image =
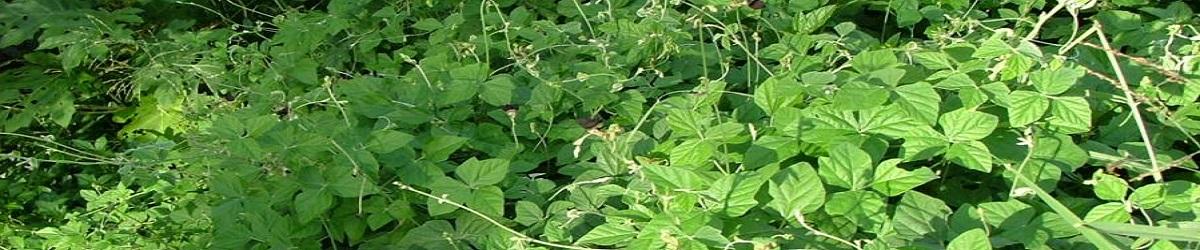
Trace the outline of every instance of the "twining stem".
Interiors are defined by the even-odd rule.
[[[1106,55],[1116,75],[1118,87],[1122,90],[1126,99],[1126,103],[1129,107],[1140,133],[1147,154],[1151,163],[1151,172],[1153,177],[1156,182],[1162,182],[1163,178],[1159,164],[1147,128],[1138,108],[1138,101],[1134,97],[1118,61],[1103,31],[1099,22],[1095,20],[1093,28],[1103,47]]]
[[[400,189],[415,193],[437,201],[437,202],[451,205],[475,215],[504,230],[513,235],[527,241],[555,248],[579,250],[608,250],[606,249],[582,247],[578,246],[562,244],[544,241],[531,237],[506,226],[492,218],[482,213],[468,207],[462,204],[448,199],[444,197],[439,197],[423,191],[414,188],[408,185],[398,182],[394,182],[391,184],[398,186]]]
[[[1047,21],[1063,8],[1064,8],[1068,1],[1058,1],[1058,4],[1054,6],[1051,10],[1040,15],[1032,30],[1024,37],[1023,41],[1033,40],[1037,35],[1040,31],[1042,27],[1045,23]]]

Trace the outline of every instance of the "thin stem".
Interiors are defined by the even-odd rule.
[[[1153,177],[1156,182],[1162,182],[1163,178],[1154,148],[1149,136],[1148,129],[1138,109],[1138,101],[1135,99],[1116,57],[1101,27],[1100,23],[1096,21],[1093,28],[1096,30],[1096,34],[1105,50],[1105,53],[1116,75],[1118,87],[1122,90],[1127,100],[1128,105],[1138,128],[1146,151],[1151,162]]]

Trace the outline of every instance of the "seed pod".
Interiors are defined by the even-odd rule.
[[[584,117],[578,118],[576,119],[578,123],[582,128],[587,129],[592,129],[598,127],[599,127],[603,124],[603,120],[602,118],[597,116],[598,117]]]
[[[755,9],[756,10],[761,9],[765,7],[765,3],[764,0],[747,0],[747,4],[751,9]]]

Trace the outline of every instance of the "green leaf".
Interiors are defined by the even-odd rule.
[[[432,178],[428,186],[429,193],[437,197],[443,197],[452,201],[462,203],[472,200],[472,193],[469,187],[455,179],[442,176]],[[451,213],[459,209],[459,208],[450,204],[442,202],[436,199],[428,198],[426,202],[427,209],[430,216],[434,216]]]
[[[1120,223],[1127,222],[1131,219],[1131,215],[1129,211],[1126,211],[1126,208],[1124,204],[1120,202],[1109,202],[1093,207],[1086,215],[1083,220],[1088,223],[1095,222],[1115,222]]]
[[[378,131],[372,132],[370,140],[367,145],[367,149],[376,153],[389,153],[405,146],[415,138],[410,134],[398,131],[390,130],[380,130]]]
[[[1104,173],[1103,170],[1098,170],[1094,173],[1090,182],[1093,187],[1093,190],[1097,197],[1104,200],[1113,201],[1122,201],[1124,200],[1129,188],[1128,184],[1121,178]]]
[[[703,139],[689,139],[674,147],[670,152],[670,159],[673,166],[692,168],[705,168],[712,163],[707,160],[717,152],[717,145],[710,141]]]
[[[983,229],[972,229],[954,238],[947,246],[946,250],[968,250],[989,249],[993,249],[987,234]]]
[[[467,185],[472,188],[476,188],[484,186],[493,185],[499,183],[507,176],[510,163],[505,159],[496,159],[478,160],[472,158],[458,166],[455,170],[455,175]]]
[[[1050,109],[1051,117],[1047,119],[1050,125],[1058,128],[1064,132],[1069,134],[1086,132],[1091,130],[1091,111],[1087,100],[1082,97],[1056,97],[1051,101]]]
[[[892,67],[898,64],[900,62],[891,50],[884,49],[882,50],[878,50],[863,52],[856,55],[850,60],[851,66],[857,71],[863,73]]]
[[[419,248],[431,249],[452,249],[456,247],[456,242],[447,240],[446,236],[451,236],[456,235],[454,228],[449,222],[442,220],[432,220],[426,222],[421,225],[406,232],[400,240],[398,246],[405,248],[418,248],[412,246],[420,246]]]
[[[888,91],[879,87],[860,82],[853,82],[843,86],[838,91],[833,98],[834,108],[840,110],[848,111],[869,109],[881,106],[888,100]]]
[[[896,1],[889,1],[889,3],[896,16],[896,25],[903,27],[911,26],[922,20],[924,16],[920,12],[920,2],[917,0],[900,0]]]
[[[512,77],[508,75],[496,75],[491,80],[484,82],[481,88],[479,97],[485,102],[494,106],[501,106],[514,103],[514,96],[516,89],[516,87],[512,80]]]
[[[836,193],[830,196],[825,206],[825,210],[828,214],[838,216],[844,216],[860,228],[868,229],[872,229],[884,222],[888,215],[884,212],[885,205],[884,200],[874,192],[863,190],[847,191]]]
[[[966,168],[987,173],[991,171],[993,161],[992,156],[986,145],[978,141],[971,141],[967,142],[951,144],[944,156],[951,161]]]
[[[763,82],[755,89],[754,96],[754,102],[767,113],[768,116],[773,116],[785,107],[791,106],[799,98],[803,92],[800,84],[790,77],[777,76],[769,78]]]
[[[576,243],[581,244],[612,245],[616,245],[626,243],[634,238],[638,232],[635,228],[629,225],[619,223],[609,222],[594,228],[579,239]]]
[[[912,240],[923,238],[940,239],[944,233],[948,230],[947,218],[951,212],[950,208],[942,201],[936,198],[914,191],[910,191],[905,193],[895,211],[892,222],[897,234],[903,238]]]
[[[514,220],[522,225],[527,226],[533,225],[542,222],[544,219],[544,213],[540,206],[532,202],[524,200],[521,200],[516,203],[515,209],[516,213],[516,217]]]
[[[1017,90],[1010,94],[1011,105],[1008,109],[1009,122],[1011,127],[1021,127],[1040,120],[1044,115],[1050,105],[1050,101],[1040,93],[1029,91]]]
[[[842,143],[836,145],[829,149],[829,157],[820,157],[818,160],[820,168],[819,174],[827,184],[853,190],[858,190],[867,186],[872,173],[872,161],[870,156],[864,151],[848,143]]]
[[[789,216],[797,212],[808,214],[815,211],[820,208],[825,200],[826,192],[815,170],[806,162],[801,162],[781,170],[773,176],[769,182],[769,187],[768,192],[772,199],[766,206],[777,211],[782,215]]]
[[[465,202],[467,206],[479,212],[489,216],[498,217],[502,217],[504,214],[504,208],[505,204],[504,199],[504,191],[497,187],[493,186],[484,186],[472,192],[471,199]]]
[[[992,37],[992,38],[985,40],[975,51],[972,55],[972,57],[977,58],[995,58],[1011,54],[1015,50],[1006,43],[999,37]]]
[[[642,169],[651,183],[669,190],[679,189],[698,190],[704,190],[709,186],[711,179],[703,177],[694,171],[681,167],[649,165],[644,165]]]
[[[456,151],[467,142],[468,138],[446,135],[442,135],[438,136],[435,136],[426,143],[422,148],[423,154],[423,159],[431,161],[438,162],[447,160],[450,155]]]
[[[811,33],[824,25],[828,19],[832,16],[838,5],[827,5],[802,15],[797,15],[793,20],[793,26],[796,30],[796,34],[806,35]]]
[[[937,177],[929,168],[921,167],[911,172],[896,166],[900,163],[900,159],[890,159],[882,162],[878,165],[874,171],[874,177],[871,186],[873,189],[887,196],[895,196],[904,193],[913,188],[937,178]]]
[[[714,182],[706,193],[719,204],[712,208],[718,210],[726,216],[733,217],[737,217],[741,216],[759,204],[754,195],[760,190],[762,186],[774,173],[776,168],[772,167],[768,168],[763,168],[758,171],[752,172],[748,171],[734,174],[726,175]]]
[[[932,125],[937,122],[941,100],[940,96],[929,83],[922,82],[905,85],[896,88],[894,90],[898,97],[896,101],[903,110],[910,116],[926,124]]]
[[[939,121],[939,125],[941,126],[946,137],[953,142],[961,142],[979,140],[984,138],[991,134],[998,124],[998,119],[996,116],[983,112],[965,109],[961,109],[943,114]]]
[[[296,195],[294,202],[296,211],[296,215],[299,223],[306,223],[321,216],[327,210],[332,207],[333,201],[333,196],[323,190],[305,190]]]
[[[1042,70],[1034,72],[1029,75],[1029,79],[1036,88],[1042,93],[1048,95],[1058,95],[1068,90],[1082,77],[1086,74],[1084,70],[1076,67],[1068,67],[1049,70]]]

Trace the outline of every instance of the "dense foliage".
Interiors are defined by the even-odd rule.
[[[8,0],[0,8],[0,232],[0,249],[344,249],[795,249],[1126,249],[1194,249],[1200,246],[1200,176],[1194,158],[1200,151],[1200,19],[1195,2],[1135,0],[600,0],[523,1],[243,0]]]

